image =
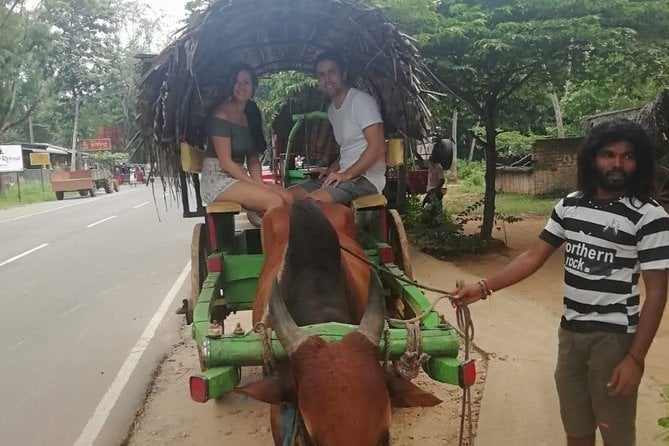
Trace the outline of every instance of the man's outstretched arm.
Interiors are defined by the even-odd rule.
[[[539,269],[557,248],[542,239],[538,239],[532,246],[519,255],[507,265],[498,273],[486,280],[489,290],[496,291],[512,285],[528,277]],[[477,301],[482,297],[481,286],[477,283],[469,284],[453,292],[462,304],[469,304]]]

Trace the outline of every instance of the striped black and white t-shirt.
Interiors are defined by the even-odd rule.
[[[575,192],[562,199],[556,206],[540,238],[556,247],[565,242],[564,310],[561,326],[568,330],[580,332],[602,331],[635,333],[638,324],[640,307],[639,286],[640,270],[669,269],[669,217],[664,209],[655,202],[645,203],[625,197],[603,205],[590,202]]]

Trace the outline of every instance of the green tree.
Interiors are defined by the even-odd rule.
[[[72,149],[76,150],[77,144],[81,103],[88,97],[105,92],[105,86],[102,81],[106,72],[114,65],[112,57],[119,45],[118,31],[120,27],[122,6],[120,0],[44,0],[42,12],[45,22],[49,24],[54,40],[54,50],[59,56],[52,59],[51,63],[54,74],[55,86],[63,101],[69,105],[72,112]],[[75,167],[74,158],[71,168]]]
[[[495,0],[474,1],[466,0],[416,1],[388,0],[382,3],[389,7],[389,14],[413,34],[430,66],[441,82],[440,87],[478,116],[485,131],[483,141],[486,159],[486,183],[484,212],[481,236],[490,238],[494,222],[495,192],[495,168],[497,160],[496,140],[500,125],[505,123],[525,128],[516,129],[526,132],[540,131],[547,119],[532,119],[533,112],[546,117],[551,105],[545,92],[542,101],[537,101],[541,89],[547,92],[552,84],[555,97],[565,94],[565,86],[570,78],[584,79],[592,60],[611,59],[622,43],[635,40],[636,36],[629,28],[631,19],[624,23],[622,16],[637,2],[622,0],[615,3],[622,6],[608,16],[604,15],[611,3],[582,0],[569,1],[517,0],[502,2]],[[509,119],[500,113],[514,110]],[[536,104],[528,111],[527,104]],[[646,27],[651,35],[653,30]]]
[[[49,47],[48,32],[36,22],[34,12],[26,9],[23,0],[2,1],[0,9],[0,139],[11,139],[20,131],[16,130],[28,120],[44,93],[44,85],[47,73],[43,67]]]

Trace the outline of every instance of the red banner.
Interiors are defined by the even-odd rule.
[[[112,150],[111,138],[100,138],[98,139],[82,139],[80,142],[80,151],[91,152],[108,151]]]

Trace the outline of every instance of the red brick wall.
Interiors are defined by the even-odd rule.
[[[538,195],[542,194],[570,192],[576,190],[576,173],[577,155],[582,142],[582,138],[567,138],[563,139],[550,139],[537,141],[533,146],[534,188],[534,193]]]

